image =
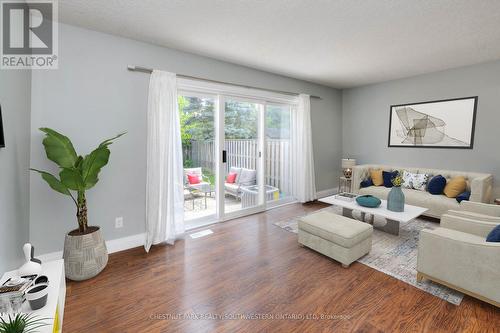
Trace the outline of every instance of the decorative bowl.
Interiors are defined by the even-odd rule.
[[[356,201],[360,206],[372,208],[376,208],[380,206],[381,204],[381,200],[378,198],[371,195],[365,195],[361,196],[356,197]]]

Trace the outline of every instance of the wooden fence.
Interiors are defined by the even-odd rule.
[[[266,140],[265,177],[265,184],[279,188],[280,192],[289,194],[291,189],[290,186],[290,144],[289,140]],[[227,153],[226,175],[231,167],[240,167],[257,170],[258,144],[256,140],[225,140],[225,149]],[[215,145],[213,141],[191,141],[191,148],[184,150],[184,157],[193,161],[193,167],[201,167],[215,170]]]

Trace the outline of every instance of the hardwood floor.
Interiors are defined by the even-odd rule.
[[[110,255],[108,267],[96,278],[82,282],[68,282],[68,286],[63,331],[68,333],[83,332],[279,332],[493,332],[500,330],[500,309],[466,296],[460,306],[455,306],[414,287],[359,263],[355,263],[345,270],[340,264],[306,248],[298,247],[296,236],[277,227],[271,223],[322,208],[323,204],[315,203],[306,205],[295,204],[210,227],[215,233],[197,240],[188,237],[172,246],[155,246],[148,255],[141,247]],[[254,315],[252,319],[191,319],[175,315],[192,313],[213,317],[217,314],[237,315],[241,314]]]

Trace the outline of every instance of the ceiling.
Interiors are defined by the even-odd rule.
[[[210,57],[275,73],[339,88],[353,87],[483,62],[500,59],[500,1],[495,0],[303,0],[143,0],[59,0],[59,17],[62,22]]]

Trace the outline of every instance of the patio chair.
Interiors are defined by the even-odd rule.
[[[184,171],[184,184],[185,188],[192,189],[199,189],[205,186],[210,185],[209,179],[207,176],[203,175],[202,169],[203,168],[200,167],[196,168],[185,168]],[[188,175],[195,175],[199,177],[200,177],[201,181],[199,183],[195,184],[190,184],[188,179]]]
[[[256,170],[250,169],[245,168],[231,167],[229,173],[236,173],[236,178],[234,183],[225,182],[224,186],[225,188],[225,193],[234,197],[237,199],[241,199],[241,188],[244,187],[252,186],[257,184],[257,174]]]

